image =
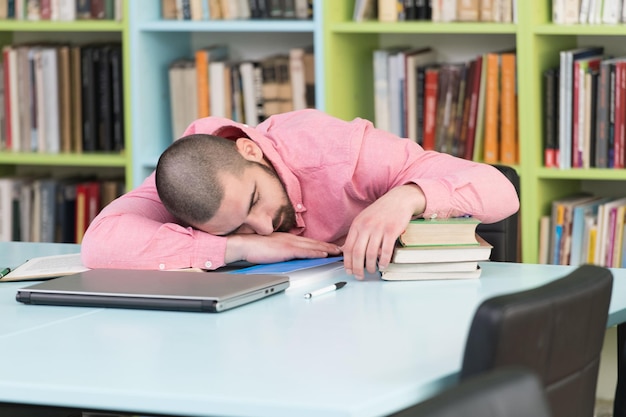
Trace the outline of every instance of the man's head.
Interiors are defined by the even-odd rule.
[[[175,141],[159,158],[156,171],[156,185],[159,196],[166,208],[175,216],[184,222],[198,229],[216,235],[225,235],[233,233],[253,233],[266,235],[276,231],[287,231],[295,226],[295,214],[282,183],[273,169],[265,159],[259,146],[249,138],[242,138],[231,140],[216,136],[201,134],[193,134]]]

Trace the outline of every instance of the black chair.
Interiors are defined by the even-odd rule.
[[[532,372],[519,368],[511,368],[494,371],[472,378],[437,395],[423,402],[394,414],[393,417],[536,417],[549,417],[550,413],[540,381]]]
[[[592,417],[593,413],[600,358],[606,327],[613,280],[611,272],[606,268],[584,264],[562,278],[536,288],[521,292],[494,297],[484,301],[476,311],[468,335],[460,376],[461,381],[501,367],[519,366],[529,369],[536,373],[542,382],[554,417]]]
[[[477,233],[484,239],[491,244],[493,248],[490,259],[493,261],[508,262],[517,262],[519,257],[518,255],[519,239],[519,213],[515,213],[507,218],[495,223],[489,224],[479,224],[477,228]],[[520,179],[516,170],[510,166],[500,165],[492,165],[502,172],[513,184],[519,197],[520,193]]]

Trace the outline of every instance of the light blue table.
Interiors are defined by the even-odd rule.
[[[66,307],[28,306],[15,302],[15,291],[26,283],[2,283],[0,291],[0,402],[7,402],[192,416],[380,416],[396,411],[425,398],[456,381],[469,324],[479,302],[494,295],[531,288],[563,275],[574,268],[525,264],[484,263],[481,280],[463,281],[383,282],[376,280],[358,282],[338,271],[325,282],[313,284],[317,288],[341,278],[349,282],[344,289],[309,300],[303,299],[307,286],[219,314]],[[13,266],[30,257],[79,251],[78,245],[12,243],[2,242],[0,246],[0,266]],[[626,322],[626,270],[616,270],[608,326]]]

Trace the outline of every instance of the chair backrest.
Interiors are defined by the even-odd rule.
[[[515,213],[507,218],[495,223],[489,224],[480,224],[477,229],[477,233],[493,246],[492,254],[490,258],[492,261],[509,262],[514,262],[518,261],[519,234],[519,213]],[[500,171],[511,181],[515,188],[519,198],[520,192],[520,179],[516,170],[510,166],[502,165],[492,165]]]
[[[396,413],[392,417],[486,417],[549,417],[550,413],[540,381],[532,372],[519,368],[508,368],[491,372],[467,380],[423,402]]]
[[[522,366],[535,372],[543,383],[553,417],[589,417],[593,415],[600,357],[606,328],[613,281],[612,273],[606,268],[590,265],[583,265],[561,278],[536,288],[485,300],[476,311],[468,334],[461,372],[461,380],[487,371],[506,366]]]

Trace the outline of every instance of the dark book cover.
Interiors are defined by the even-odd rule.
[[[93,0],[77,0],[76,3],[76,18],[79,19],[90,19],[92,18],[91,11],[91,1]]]
[[[112,127],[113,123],[112,116],[112,84],[110,54],[111,50],[109,46],[105,45],[100,48],[100,60],[97,69],[97,96],[98,104],[97,149],[100,151],[113,151],[113,142]]]
[[[83,135],[82,150],[88,152],[92,152],[97,149],[98,135],[97,128],[98,124],[97,113],[97,81],[96,77],[98,64],[100,57],[100,48],[94,45],[86,46],[81,49],[81,68],[82,90],[82,113]]]
[[[101,20],[105,18],[105,0],[90,0],[91,4],[90,5],[90,11],[91,17],[92,19]]]
[[[404,16],[406,21],[412,21],[417,20],[417,7],[418,9],[417,3],[421,0],[403,0],[404,2]]]
[[[282,0],[267,0],[267,3],[268,17],[274,19],[278,19],[282,18],[283,13],[282,10]]]
[[[56,241],[62,243],[76,243],[76,184],[70,180],[59,182],[56,192],[56,214],[57,218],[56,235]]]
[[[191,11],[190,0],[181,0],[181,19],[184,20],[191,20]]]
[[[458,150],[456,155],[464,159],[466,153],[468,129],[470,111],[472,94],[472,88],[474,73],[476,70],[476,60],[472,60],[467,64],[466,77],[463,97],[463,101],[461,109],[462,113],[457,119],[458,123],[457,127],[458,141]]]
[[[112,116],[112,126],[113,150],[120,151],[124,149],[124,110],[123,87],[122,45],[112,45],[110,51],[111,77]]]
[[[282,18],[287,19],[295,19],[296,15],[295,0],[282,0]]]
[[[543,72],[544,84],[544,127],[543,131],[544,137],[544,167],[556,167],[557,161],[556,155],[559,146],[557,133],[558,119],[558,93],[559,85],[558,81],[559,73],[559,68],[551,68]]]
[[[259,2],[264,0],[248,0],[248,6],[250,10],[250,18],[253,19],[259,19],[263,17],[261,10],[259,6]]]
[[[427,66],[420,66],[415,68],[416,74],[416,81],[417,87],[415,92],[416,96],[416,113],[414,116],[416,119],[416,130],[417,135],[416,140],[419,145],[423,145],[424,131],[424,107],[425,85],[425,75]]]
[[[450,123],[454,125],[452,134],[452,148],[451,153],[455,156],[462,157],[464,154],[464,148],[465,144],[462,136],[464,112],[466,102],[465,98],[468,92],[467,91],[469,71],[470,68],[469,63],[464,63],[459,65],[460,72],[457,90],[456,102],[454,104],[454,118]]]
[[[470,98],[470,103],[467,126],[467,131],[465,140],[464,159],[473,160],[474,149],[476,136],[476,128],[479,115],[478,116],[479,99],[483,66],[483,56],[478,56],[474,61],[474,71],[472,74],[471,85],[469,90]]]
[[[416,20],[428,20],[428,21],[432,19],[432,0],[415,0],[416,4]]]

